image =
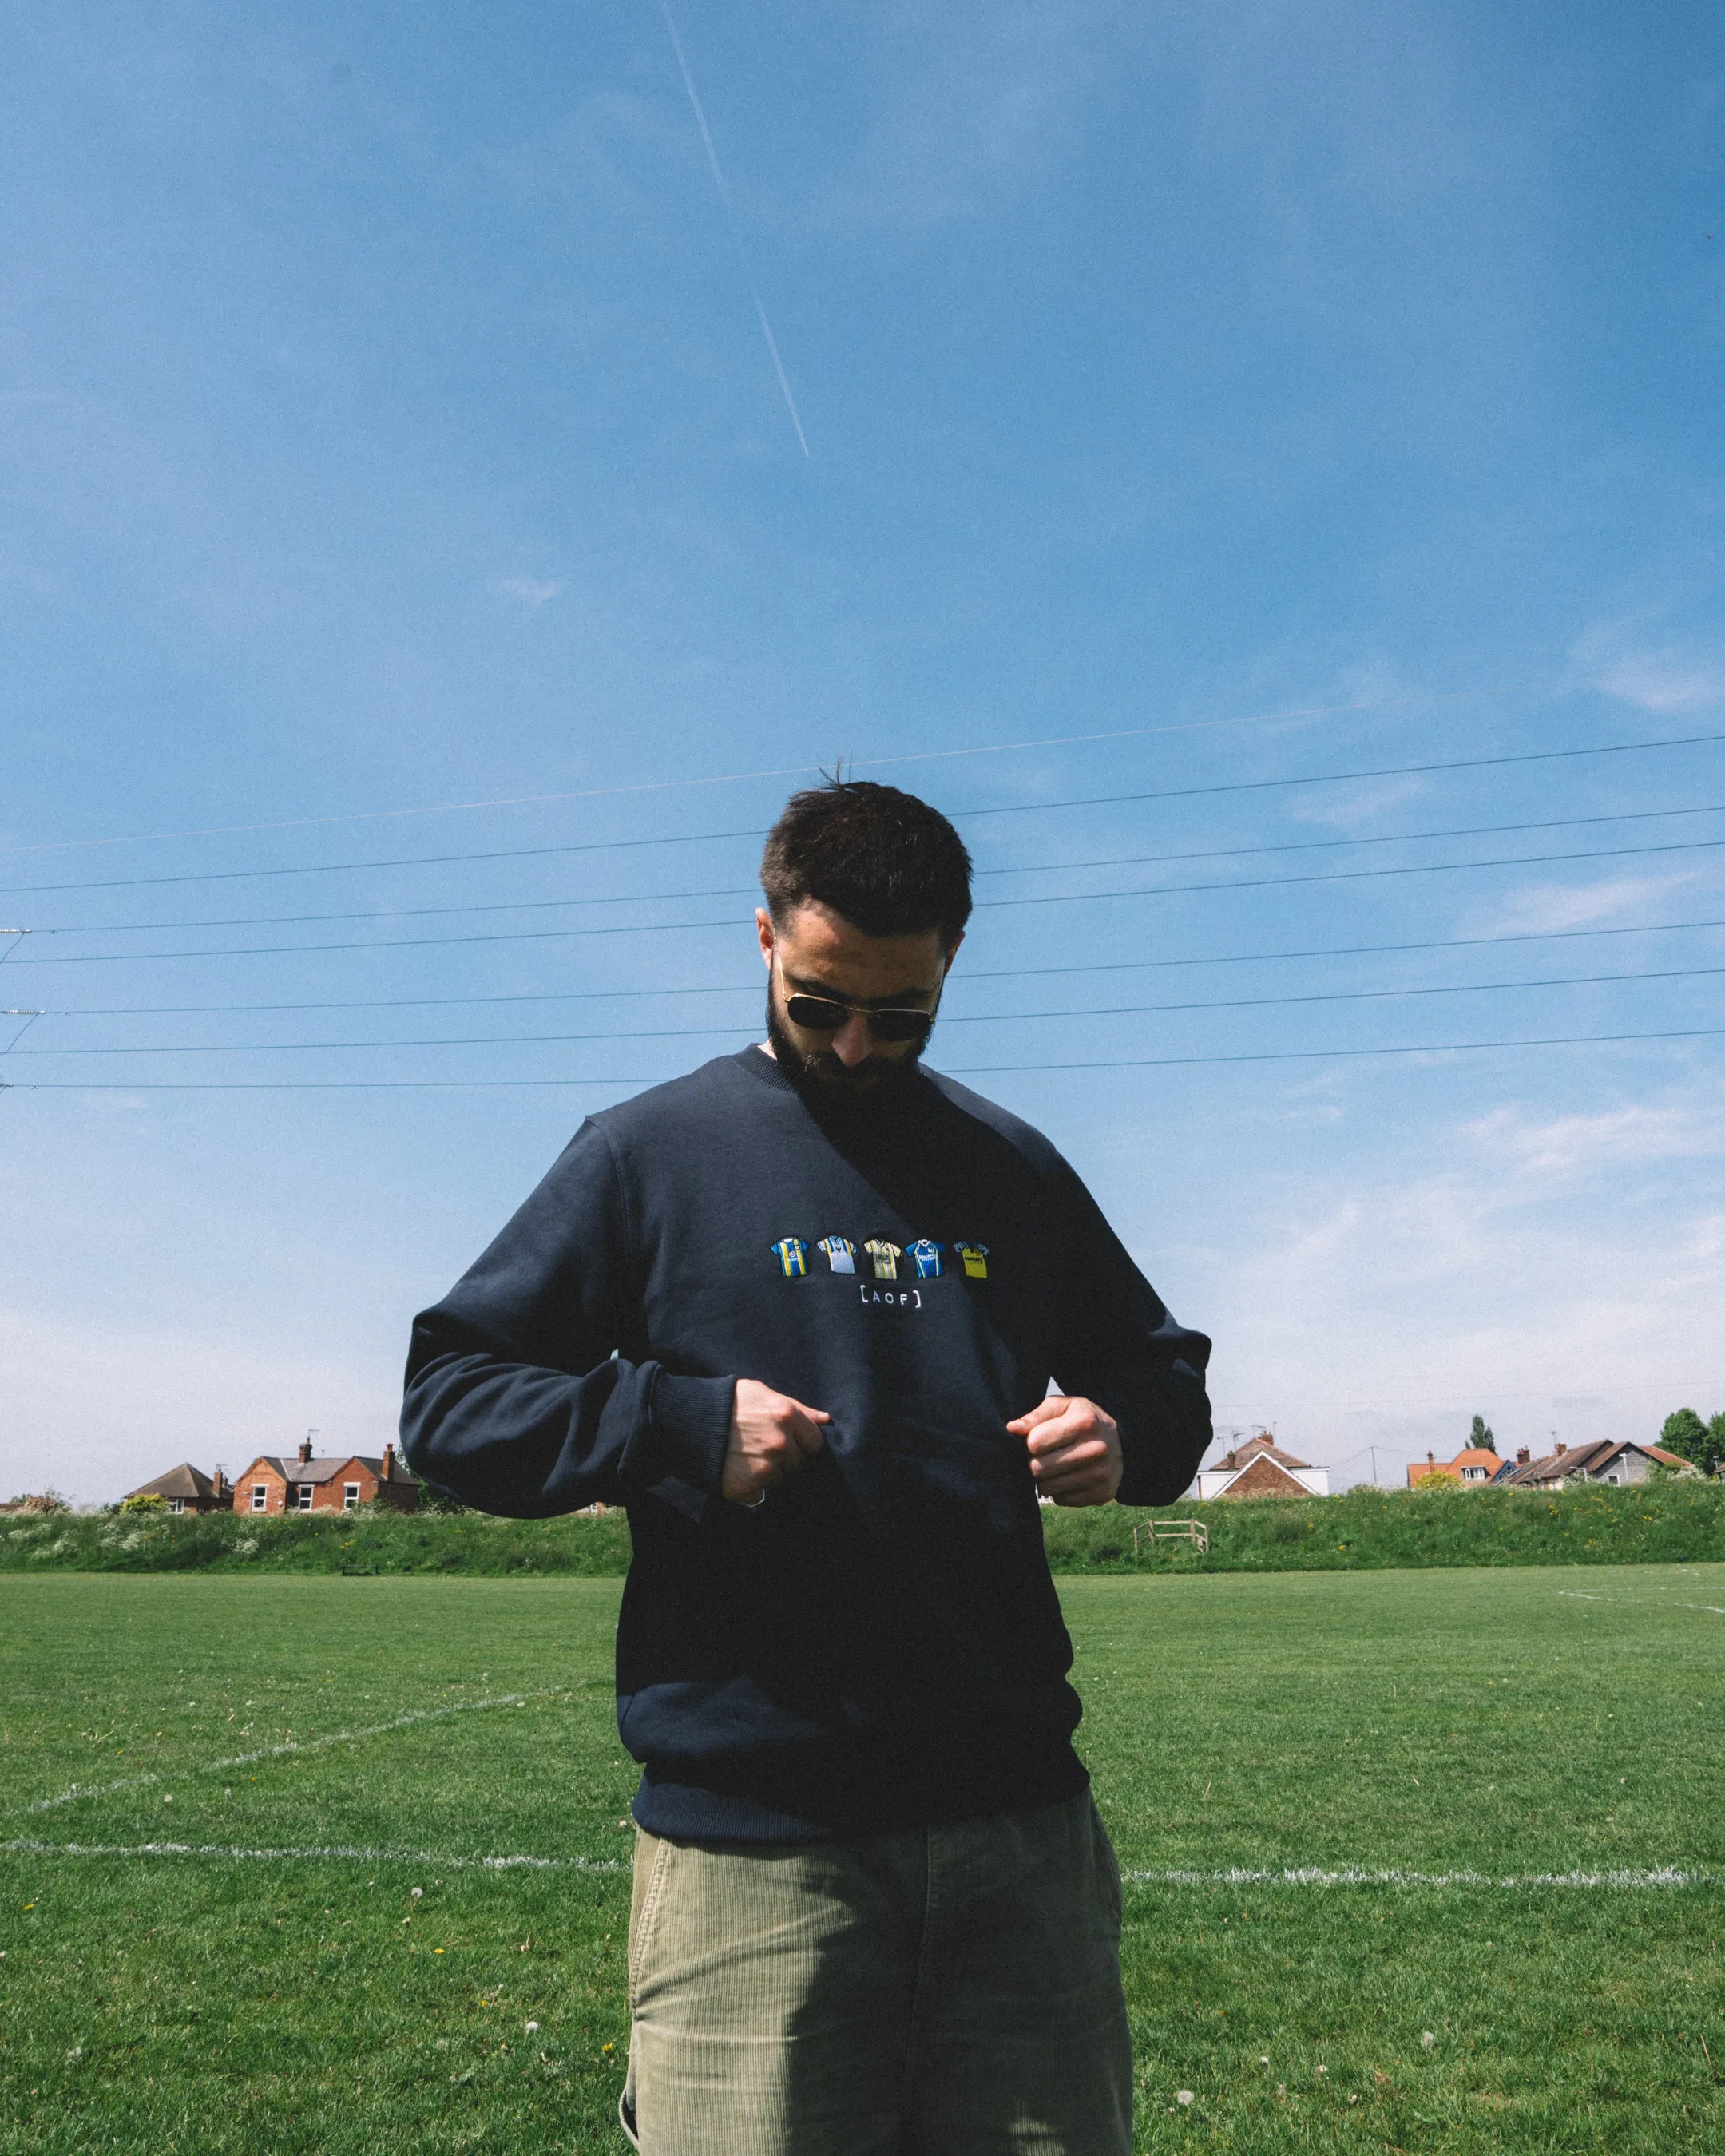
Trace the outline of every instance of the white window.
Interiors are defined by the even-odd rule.
[[[348,1483],[344,1485],[344,1510],[356,1509],[359,1504],[361,1486],[357,1483]]]
[[[314,1485],[300,1485],[298,1488],[298,1510],[307,1512],[312,1509]]]
[[[183,1514],[185,1506],[183,1498],[172,1498],[168,1501],[167,1510],[171,1514],[178,1515]]]
[[[252,1486],[250,1507],[253,1512],[263,1512],[267,1508],[268,1493],[267,1485],[255,1484]]]

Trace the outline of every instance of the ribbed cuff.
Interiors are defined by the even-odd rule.
[[[729,1438],[736,1382],[733,1378],[703,1378],[670,1374],[661,1370],[655,1378],[649,1399],[644,1448],[645,1460],[635,1466],[634,1479],[650,1484],[673,1478],[701,1491],[716,1496],[720,1489]]]

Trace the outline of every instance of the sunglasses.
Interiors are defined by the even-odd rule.
[[[787,995],[784,1009],[792,1022],[806,1031],[835,1034],[852,1014],[863,1016],[875,1039],[886,1044],[926,1041],[935,1023],[935,1014],[917,1009],[882,1009],[851,1006],[835,999],[796,993]]]

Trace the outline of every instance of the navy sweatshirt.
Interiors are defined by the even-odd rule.
[[[1168,1502],[1187,1486],[1210,1435],[1204,1335],[1179,1327],[1127,1255],[1075,1173],[1038,1132],[948,1079],[925,1071],[886,1096],[814,1102],[752,1046],[588,1119],[527,1203],[447,1298],[415,1320],[401,1428],[408,1460],[425,1479],[485,1511],[526,1518],[604,1502],[627,1505],[634,1547],[618,1634],[618,1728],[644,1771],[634,1817],[659,1835],[779,1842],[911,1826],[1059,1800],[1086,1786],[1070,1739],[1081,1714],[1023,1439],[1004,1428],[1057,1388],[1096,1399],[1121,1425],[1126,1502]],[[824,1450],[752,1511],[719,1496],[735,1379],[751,1377],[830,1414]]]

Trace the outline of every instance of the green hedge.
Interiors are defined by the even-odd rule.
[[[55,1516],[0,1523],[0,1570],[157,1571],[202,1569],[354,1574],[450,1573],[487,1576],[547,1573],[617,1576],[627,1569],[630,1546],[626,1519],[620,1512],[542,1521],[507,1521],[480,1514],[362,1512],[261,1517],[244,1514]]]
[[[1393,1492],[1362,1489],[1329,1499],[1183,1505],[1158,1509],[1045,1510],[1048,1555],[1055,1573],[1332,1570],[1459,1566],[1725,1561],[1725,1485],[1677,1480],[1630,1489],[1591,1486],[1549,1496],[1501,1491]],[[258,1520],[246,1515],[49,1516],[0,1521],[0,1570],[154,1571],[202,1569],[312,1573],[620,1575],[627,1568],[630,1542],[623,1513],[518,1522],[475,1515],[327,1514]],[[1212,1537],[1207,1555],[1182,1542],[1132,1537],[1153,1518],[1201,1518]]]
[[[1548,1495],[1504,1490],[1393,1491],[1362,1488],[1331,1498],[1182,1504],[1150,1512],[1120,1507],[1045,1512],[1045,1537],[1052,1567],[1057,1573],[1335,1570],[1445,1567],[1725,1561],[1725,1485],[1675,1479],[1635,1487],[1589,1486]],[[1200,1519],[1209,1531],[1210,1549],[1201,1556],[1186,1542],[1141,1537],[1135,1556],[1132,1531],[1153,1519]]]

